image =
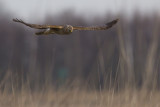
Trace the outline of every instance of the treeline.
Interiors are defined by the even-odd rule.
[[[43,87],[48,87],[48,86],[57,88],[62,86],[70,88],[74,87],[78,87],[92,89],[108,89],[113,88],[119,90],[128,87],[139,89],[143,88],[150,89],[159,89],[160,83],[160,54],[159,56],[160,48],[160,43],[159,45],[160,37],[159,27],[160,25],[160,18],[155,15],[149,16],[141,16],[136,14],[132,19],[128,20],[127,21],[125,17],[119,16],[119,21],[117,25],[110,29],[106,31],[76,31],[69,35],[60,36],[60,35],[39,36],[35,36],[33,32],[37,31],[20,24],[15,23],[5,15],[0,18],[0,87],[2,90],[7,87],[20,87],[26,85],[33,89]],[[48,16],[43,23],[58,24],[66,24],[87,26],[92,25],[100,25],[105,24],[101,22],[107,22],[113,20],[113,16],[111,15],[105,20],[98,18],[91,20],[83,18],[83,16],[79,17],[75,15],[70,12],[65,12],[56,17]],[[34,21],[29,23],[35,23]]]

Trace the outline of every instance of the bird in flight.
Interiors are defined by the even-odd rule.
[[[106,23],[106,25],[102,26],[91,26],[87,27],[79,26],[63,25],[43,25],[33,24],[27,23],[21,20],[17,19],[13,19],[14,22],[18,22],[23,24],[32,28],[38,29],[42,29],[42,31],[34,33],[37,35],[47,35],[51,34],[66,35],[70,34],[74,31],[79,30],[107,30],[117,23],[118,21],[118,19],[114,20],[110,22]]]

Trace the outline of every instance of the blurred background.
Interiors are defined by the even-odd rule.
[[[135,107],[159,107],[160,105],[159,101],[160,77],[160,5],[160,0],[78,0],[28,0],[1,0],[0,3],[0,106],[7,107],[51,107],[55,106],[64,107],[76,106],[83,107],[98,107],[132,107],[131,104]],[[105,31],[76,31],[69,35],[60,35],[38,36],[34,34],[37,30],[28,27],[12,21],[13,18],[21,19],[28,23],[58,25],[89,26],[95,26],[104,25],[108,22],[118,18],[119,22],[109,30]]]
[[[61,90],[66,89],[70,90],[76,88],[80,89],[101,91],[104,90],[114,90],[118,92],[127,88],[139,90],[143,89],[150,90],[159,90],[160,86],[160,28],[160,0],[83,0],[79,1],[73,0],[26,0],[28,1],[20,0],[1,0],[0,3],[0,86],[1,92],[7,91],[8,92],[15,92],[24,88],[33,91],[40,91],[44,89],[50,89]],[[110,21],[118,18],[119,22],[109,30],[105,31],[76,31],[69,35],[60,36],[60,35],[39,36],[35,36],[34,32],[37,31],[21,24],[15,23],[11,20],[14,18],[18,18],[30,23],[39,24],[64,25],[68,24],[76,26],[86,26],[103,25]]]

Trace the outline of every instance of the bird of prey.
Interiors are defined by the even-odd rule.
[[[107,23],[106,25],[102,26],[93,26],[87,27],[79,26],[63,25],[40,25],[27,23],[21,20],[17,19],[13,19],[14,22],[18,22],[23,24],[32,28],[39,29],[44,29],[41,31],[34,34],[39,35],[47,35],[51,34],[66,35],[71,34],[73,31],[78,30],[106,30],[110,28],[118,22],[118,19],[112,21]]]

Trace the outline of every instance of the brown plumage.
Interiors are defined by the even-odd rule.
[[[13,19],[14,22],[18,22],[23,24],[32,28],[39,29],[44,29],[43,31],[35,33],[37,35],[44,35],[53,34],[66,35],[71,33],[75,30],[106,30],[110,28],[118,22],[118,19],[112,21],[108,23],[104,26],[96,26],[86,27],[78,26],[64,25],[65,26],[61,25],[44,25],[30,24],[18,19]]]

